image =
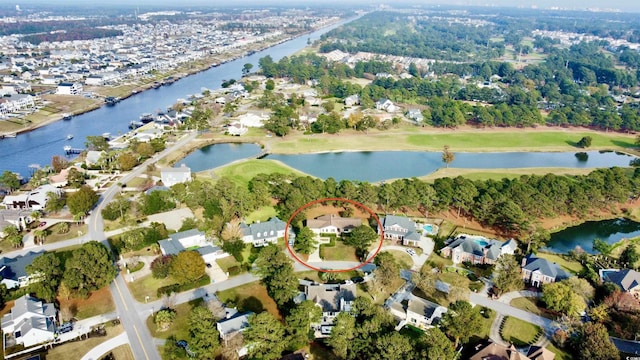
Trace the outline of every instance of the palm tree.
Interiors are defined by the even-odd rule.
[[[44,244],[44,242],[48,233],[47,230],[41,229],[36,229],[38,230],[34,230],[33,233],[34,239],[38,245],[40,245]]]

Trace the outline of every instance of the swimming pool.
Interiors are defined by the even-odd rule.
[[[423,226],[423,230],[429,235],[431,235],[436,234],[438,230],[437,226],[436,226],[432,224],[427,224]]]

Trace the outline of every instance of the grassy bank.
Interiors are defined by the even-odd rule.
[[[255,176],[262,173],[275,173],[301,175],[305,175],[305,174],[278,161],[270,160],[256,160],[254,159],[236,163],[217,169],[213,172],[216,177],[225,177],[239,184],[246,184]]]

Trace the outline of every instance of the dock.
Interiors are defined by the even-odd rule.
[[[86,150],[85,149],[79,148],[72,148],[72,147],[68,145],[63,148],[66,155],[77,154],[79,154]]]

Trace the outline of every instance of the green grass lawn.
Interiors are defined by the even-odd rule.
[[[176,339],[180,340],[189,338],[188,319],[192,309],[204,303],[201,298],[193,301],[173,306],[173,308],[176,312],[176,316],[174,321],[169,330],[158,332],[152,316],[147,317],[146,324],[151,333],[152,336],[156,338],[166,339],[173,335]],[[158,309],[154,309],[156,312]]]
[[[516,298],[511,301],[510,305],[519,309],[521,309],[536,315],[542,315],[542,311],[537,307],[536,302],[537,299],[533,298],[523,297],[519,297],[521,298]]]
[[[248,214],[245,219],[245,222],[249,224],[253,223],[257,221],[266,221],[272,218],[277,216],[277,212],[273,206],[264,206]]]
[[[237,306],[240,311],[252,311],[255,313],[259,313],[263,311],[267,311],[273,315],[278,319],[281,319],[282,317],[278,310],[275,302],[269,296],[265,287],[259,282],[254,282],[219,292],[216,294],[219,300],[226,304],[228,306]]]
[[[158,299],[157,294],[157,289],[163,286],[171,285],[176,282],[169,277],[162,279],[156,279],[150,274],[140,278],[135,278],[134,282],[127,282],[127,286],[136,300],[140,302],[144,302],[146,297],[149,296],[149,300],[153,301]],[[128,279],[128,276],[125,277]]]
[[[577,261],[572,260],[568,260],[560,256],[555,254],[545,253],[539,252],[537,255],[538,257],[546,259],[550,261],[558,264],[566,270],[572,273],[576,274],[583,270],[583,266]]]
[[[82,234],[86,234],[88,230],[88,225],[84,224],[69,223],[70,227],[68,232],[63,234],[58,233],[61,227],[62,227],[61,223],[57,223],[47,229],[50,235],[46,236],[45,243],[54,243],[60,241],[68,240],[79,236],[79,230]]]
[[[215,170],[214,172],[217,177],[225,177],[233,181],[238,184],[245,185],[254,177],[258,174],[265,173],[269,174],[274,173],[305,175],[304,173],[287,166],[280,162],[271,160],[259,160],[253,159],[232,164]]]
[[[229,268],[236,266],[240,267],[242,265],[232,256],[226,256],[228,257],[221,258],[216,260],[216,263],[219,265],[223,272],[228,272]]]
[[[512,343],[517,346],[522,346],[530,344],[536,341],[541,331],[540,327],[512,317],[506,317],[501,329],[501,334],[504,340]]]
[[[452,260],[447,258],[442,257],[434,252],[429,256],[428,260],[428,264],[429,263],[434,267],[442,266],[443,268],[445,267],[453,264]]]
[[[387,252],[392,254],[400,266],[401,269],[410,269],[413,265],[413,261],[411,256],[407,253],[402,251],[396,250],[384,250],[384,252]]]
[[[550,351],[556,354],[554,360],[572,360],[573,356],[569,353],[562,349],[557,348],[553,343],[550,343],[545,347]]]
[[[372,131],[367,135],[352,131],[345,131],[338,136],[332,135],[317,135],[313,136],[293,135],[271,144],[271,151],[275,153],[302,153],[350,149],[355,150],[422,150],[441,151],[444,145],[450,145],[452,152],[461,151],[577,151],[576,143],[584,136],[592,136],[591,150],[605,149],[620,150],[635,147],[633,136],[614,133],[606,133],[586,131],[569,131],[551,130],[529,131],[515,130],[511,131],[479,130],[448,132],[442,132],[427,128],[426,131],[416,127],[401,126],[400,128],[383,131]]]
[[[359,261],[356,255],[355,248],[344,244],[341,240],[337,240],[334,247],[323,246],[321,249],[321,257],[326,261]]]

